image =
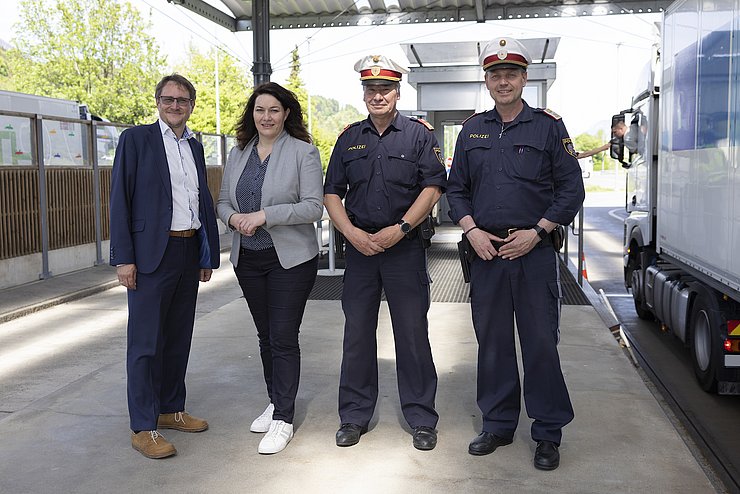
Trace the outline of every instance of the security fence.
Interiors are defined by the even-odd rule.
[[[119,134],[128,125],[91,120],[83,120],[4,111],[0,111],[0,264],[28,256],[40,256],[37,276],[31,279],[51,277],[53,267],[60,273],[104,263],[107,255],[102,246],[109,238],[109,196],[112,166]],[[200,133],[196,135],[205,150],[209,188],[214,198],[218,195],[226,153],[236,142],[232,136]],[[58,266],[49,266],[50,252],[70,248]],[[9,284],[0,282],[0,289]],[[74,247],[87,246],[82,251]]]

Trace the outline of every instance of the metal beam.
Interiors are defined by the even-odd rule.
[[[483,4],[483,0],[475,0],[475,5],[476,21],[479,23],[484,23],[486,19],[485,16],[485,9]]]
[[[228,15],[206,3],[202,0],[166,0],[170,3],[181,6],[213,22],[226,28],[233,32],[237,30],[236,19]]]

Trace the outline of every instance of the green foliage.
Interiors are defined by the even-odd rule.
[[[603,130],[599,130],[596,136],[585,133],[575,137],[574,141],[576,150],[582,152],[597,148],[608,142],[609,138],[605,136]],[[608,150],[591,156],[594,164],[593,170],[597,171],[613,169],[615,165],[614,160],[610,159]]]
[[[117,0],[56,0],[52,2],[40,2],[36,0],[21,0],[19,30],[7,58],[8,74],[3,85],[15,91],[80,101],[87,104],[91,112],[116,122],[129,123],[143,123],[151,120],[155,113],[153,97],[154,87],[161,77],[167,59],[161,55],[153,37],[145,32],[152,24],[127,2],[123,4]]]
[[[212,49],[206,54],[200,53],[195,47],[191,45],[187,64],[178,67],[177,71],[189,79],[197,90],[196,105],[188,124],[193,130],[209,133],[216,133],[216,57],[218,57],[220,115],[220,133],[234,135],[236,125],[243,112],[253,86],[252,77],[247,68],[231,56],[217,49]]]
[[[308,125],[307,109],[308,107],[308,93],[300,76],[300,63],[297,45],[292,52],[291,71],[284,87],[294,93],[304,112],[304,122]]]
[[[322,161],[322,165],[325,171],[328,164],[332,150],[338,136],[345,127],[350,124],[364,118],[364,116],[358,112],[356,108],[351,105],[340,106],[338,101],[320,96],[312,96],[312,132],[314,139],[314,143],[320,151]]]
[[[311,130],[314,145],[316,145],[320,152],[323,169],[326,170],[336,138],[347,125],[364,117],[351,105],[340,106],[339,102],[333,99],[317,96],[311,96],[310,126],[309,124],[308,93],[300,76],[300,63],[297,46],[292,52],[291,72],[285,84],[286,88],[294,92],[302,108],[306,124]]]

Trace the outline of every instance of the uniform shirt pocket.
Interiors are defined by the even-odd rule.
[[[342,161],[345,168],[346,176],[350,187],[365,183],[369,181],[371,171],[371,167],[367,160],[368,151],[366,147],[362,149],[346,151],[342,156]]]
[[[536,180],[541,176],[541,172],[546,159],[545,146],[544,142],[533,142],[514,143],[513,151],[514,155],[512,173],[514,177],[529,180]]]
[[[394,150],[389,152],[387,162],[383,163],[384,169],[384,177],[391,182],[397,184],[410,188],[416,186],[418,182],[418,171],[416,161],[416,152],[412,149]]]
[[[478,137],[468,139],[465,144],[465,148],[467,151],[467,160],[470,176],[481,181],[482,176],[487,176],[489,172],[490,162],[493,157],[490,155],[492,144],[490,138],[482,138]],[[482,134],[470,134],[476,136]]]

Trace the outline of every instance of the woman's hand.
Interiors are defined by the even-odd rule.
[[[236,213],[232,215],[229,221],[232,226],[243,235],[248,236],[253,236],[257,229],[265,224],[266,220],[264,210],[251,213]]]

